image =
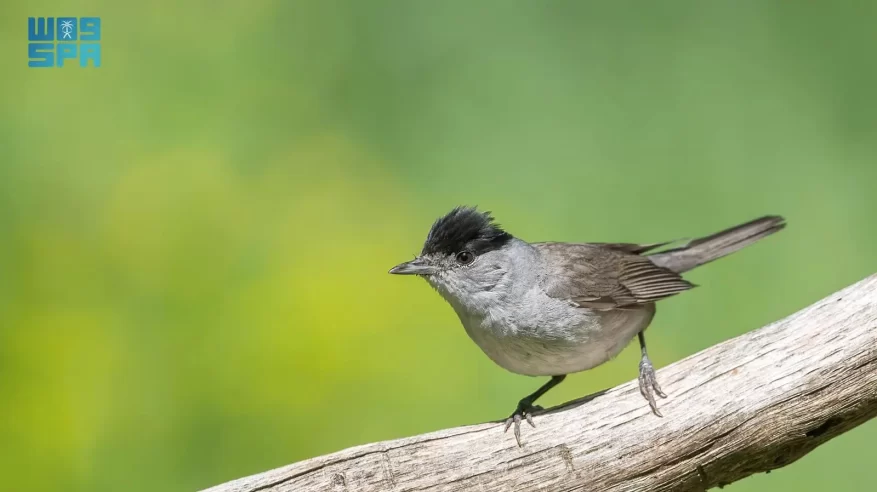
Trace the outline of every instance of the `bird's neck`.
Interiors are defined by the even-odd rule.
[[[447,302],[453,307],[460,317],[493,318],[507,314],[508,310],[514,308],[536,281],[536,267],[538,252],[526,242],[514,239],[500,258],[490,259],[492,266],[483,273],[472,278],[458,279],[450,278],[431,283]]]

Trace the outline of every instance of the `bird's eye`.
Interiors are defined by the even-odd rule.
[[[460,264],[467,265],[473,262],[475,258],[474,254],[468,251],[464,251],[456,254],[456,261]]]

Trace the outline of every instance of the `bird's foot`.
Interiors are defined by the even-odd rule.
[[[504,432],[507,432],[512,425],[514,425],[514,433],[516,441],[519,447],[522,447],[520,436],[520,428],[522,420],[524,420],[535,428],[535,424],[533,420],[533,412],[544,410],[541,406],[532,404],[524,400],[522,400],[518,405],[516,409],[510,417],[506,420]]]
[[[655,370],[651,362],[647,356],[643,356],[639,366],[639,388],[642,395],[648,402],[653,413],[659,417],[663,417],[657,407],[654,394],[662,398],[668,397],[661,389],[657,381]]]

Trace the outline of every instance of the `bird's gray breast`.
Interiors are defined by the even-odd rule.
[[[568,301],[552,298],[534,288],[516,303],[485,303],[484,310],[469,310],[461,306],[454,306],[468,335],[495,363],[512,372],[534,376],[547,376],[567,374],[587,370],[603,363],[617,355],[637,333],[648,325],[654,313],[654,304],[620,310],[600,311],[578,307]]]

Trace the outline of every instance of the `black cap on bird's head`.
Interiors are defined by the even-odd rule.
[[[406,274],[427,274],[434,273],[432,268],[428,267],[422,257],[437,255],[450,255],[468,253],[473,257],[501,248],[514,237],[503,230],[491,215],[489,211],[479,212],[476,207],[458,206],[444,216],[436,220],[429,231],[420,256],[416,259],[393,268],[389,273]]]
[[[444,216],[435,221],[429,232],[421,254],[433,254],[437,253],[450,254],[466,250],[479,254],[501,247],[513,237],[503,230],[495,221],[489,211],[481,212],[475,207],[458,206]]]

